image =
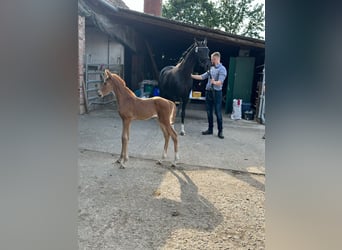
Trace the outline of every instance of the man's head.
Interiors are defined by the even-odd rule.
[[[211,63],[216,66],[217,65],[220,63],[220,58],[221,56],[219,52],[215,52],[211,54]]]

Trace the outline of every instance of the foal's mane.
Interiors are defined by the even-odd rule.
[[[111,77],[112,75],[111,79],[114,81],[116,81],[123,86],[128,93],[130,95],[136,97],[136,96],[133,92],[133,91],[129,89],[126,85],[125,81],[118,75],[114,73],[111,73]]]

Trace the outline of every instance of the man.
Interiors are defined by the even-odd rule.
[[[198,80],[208,79],[206,86],[206,95],[205,93],[206,101],[206,106],[208,121],[208,129],[202,132],[203,135],[213,134],[213,108],[215,109],[215,113],[217,120],[218,132],[218,136],[221,140],[225,137],[223,135],[222,120],[222,114],[221,110],[222,106],[222,89],[223,83],[227,75],[227,71],[220,61],[221,56],[219,52],[215,52],[211,54],[211,61],[212,65],[209,71],[200,75],[195,75],[191,74],[191,78]]]

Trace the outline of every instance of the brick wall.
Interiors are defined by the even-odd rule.
[[[161,16],[162,4],[162,0],[144,0],[144,13],[151,14],[157,16]]]
[[[78,73],[79,87],[79,91],[80,111],[79,109],[80,114],[84,114],[86,110],[83,87],[84,81],[84,65],[85,45],[85,18],[80,16],[78,16],[78,37],[79,43],[78,64]]]

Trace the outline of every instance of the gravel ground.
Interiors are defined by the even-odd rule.
[[[79,249],[265,249],[265,192],[264,188],[265,176],[234,171],[185,165],[180,165],[175,168],[171,168],[168,163],[156,166],[155,161],[138,158],[130,158],[126,169],[119,169],[113,162],[119,156],[106,153],[85,150],[81,150],[79,160],[80,181],[79,186]]]

